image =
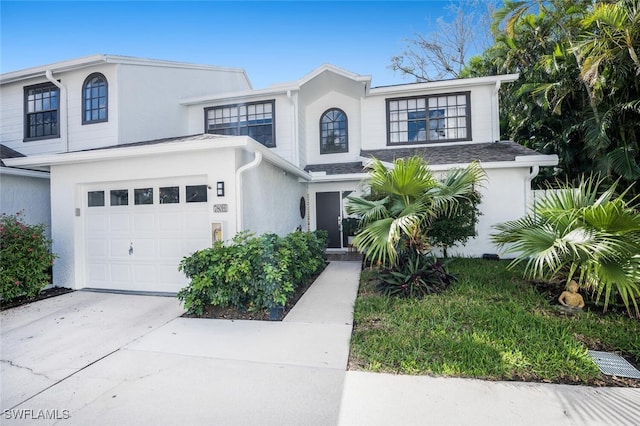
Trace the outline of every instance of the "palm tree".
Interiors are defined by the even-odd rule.
[[[438,180],[422,157],[416,156],[408,158],[395,160],[392,168],[387,168],[383,162],[374,158],[368,166],[369,170],[368,183],[371,190],[371,197],[348,197],[347,213],[362,217],[361,230],[354,240],[354,245],[363,252],[368,259],[374,262],[393,267],[397,264],[400,252],[421,253],[428,249],[427,235],[429,221],[438,214],[453,211],[458,201],[475,195],[475,186],[481,183],[485,176],[484,171],[477,163],[472,163],[463,169],[452,169],[443,180]]]
[[[582,21],[583,32],[580,42],[574,48],[584,59],[581,65],[580,77],[592,90],[600,105],[602,119],[595,125],[587,135],[587,146],[603,172],[617,175],[629,182],[637,181],[640,177],[640,58],[640,0],[622,0],[614,3],[600,2]]]
[[[571,188],[567,182],[559,190],[553,191],[535,203],[530,214],[521,219],[496,225],[497,232],[491,239],[508,253],[517,254],[510,266],[526,263],[525,274],[533,279],[551,279],[560,277],[568,281],[575,279],[594,292],[598,301],[604,294],[604,310],[606,310],[612,296],[617,292],[632,317],[631,304],[635,309],[635,315],[640,318],[638,303],[640,296],[640,213],[635,198],[628,202],[624,200],[630,187],[617,196],[615,184],[605,190],[601,190],[604,180],[592,176],[582,179],[578,188]]]

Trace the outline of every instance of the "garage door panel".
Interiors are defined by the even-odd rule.
[[[158,215],[158,232],[179,232],[183,229],[184,217],[184,213],[180,212],[173,213],[163,213]]]
[[[102,258],[106,257],[108,252],[108,241],[104,239],[91,239],[87,241],[87,256],[90,258],[96,258],[94,257]]]
[[[154,214],[150,213],[148,214],[136,214],[133,217],[133,226],[136,232],[153,232],[155,228],[155,219]]]
[[[122,264],[112,263],[110,266],[110,278],[113,283],[117,285],[116,289],[117,288],[127,288],[132,281],[131,278],[131,266],[126,264]]]
[[[164,258],[175,259],[183,255],[185,252],[179,239],[169,239],[165,238],[158,241],[159,257]]]
[[[134,278],[136,284],[153,285],[158,281],[158,275],[157,266],[150,264],[152,265],[138,265],[135,267]]]
[[[98,264],[89,262],[87,266],[87,270],[88,280],[91,284],[90,287],[102,287],[108,283],[108,266],[103,263]]]
[[[199,232],[203,229],[207,227],[209,221],[209,217],[207,213],[199,214],[193,213],[189,215],[188,220],[186,220],[186,224],[185,231],[188,232]]]
[[[177,292],[189,283],[187,279],[177,268],[182,258],[211,245],[210,206],[206,203],[185,203],[182,196],[179,203],[171,204],[159,204],[155,199],[153,204],[95,207],[87,208],[84,215],[85,242],[86,282],[87,287],[123,290]],[[138,182],[118,183],[118,189],[129,188],[130,194],[136,188],[158,187],[148,181]],[[109,191],[109,185],[92,184],[86,191]],[[175,186],[193,185],[192,178],[176,182]],[[134,250],[129,253],[130,245]]]
[[[141,239],[143,238],[137,238],[133,243],[134,250],[132,256],[134,259],[132,260],[152,260],[157,257],[156,248],[156,240],[151,238]]]
[[[104,209],[100,209],[100,211],[94,211],[87,215],[87,232],[92,233],[104,233],[108,232],[108,218],[104,214]]]
[[[109,232],[131,232],[130,225],[130,213],[126,212],[121,213],[109,213]]]
[[[119,238],[111,238],[109,246],[109,256],[113,258],[120,259],[125,259],[129,257],[129,249],[132,242],[129,238],[125,239]]]

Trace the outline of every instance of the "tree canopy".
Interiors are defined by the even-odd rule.
[[[456,76],[468,77],[519,72],[519,81],[503,86],[501,94],[501,136],[544,153],[559,155],[560,163],[556,170],[546,171],[548,175],[577,182],[583,174],[600,173],[612,182],[619,179],[626,185],[640,180],[640,0],[542,0],[514,1],[508,0],[494,13],[492,26],[493,44],[480,55],[470,58]],[[633,187],[632,193],[638,193],[640,188]]]

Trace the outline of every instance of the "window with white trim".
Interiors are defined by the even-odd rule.
[[[51,83],[46,83],[24,88],[24,140],[34,140],[56,138],[60,136],[59,129],[59,88]]]
[[[87,77],[83,85],[82,96],[83,113],[82,124],[88,124],[108,121],[108,91],[106,78],[101,73],[93,73]]]
[[[348,152],[348,134],[347,117],[344,111],[337,108],[333,108],[326,111],[322,116],[320,120],[320,153],[324,154]]]
[[[217,107],[205,108],[205,127],[207,133],[224,135],[243,136],[248,136],[259,142],[267,147],[276,147],[274,119],[275,111],[274,107],[275,101],[271,101],[230,105],[221,106]]]
[[[471,140],[470,92],[463,92],[419,97],[387,99],[387,113],[388,145],[426,143],[445,141],[462,141]]]

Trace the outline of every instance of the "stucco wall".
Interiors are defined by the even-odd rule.
[[[529,168],[503,168],[499,169],[486,169],[487,178],[480,190],[482,198],[479,208],[482,214],[479,218],[477,229],[478,236],[468,241],[464,247],[455,247],[448,250],[449,255],[454,255],[474,257],[479,257],[486,253],[498,254],[498,247],[490,241],[490,235],[495,232],[493,225],[503,222],[520,218],[526,214],[530,189],[530,183],[528,179]]]
[[[294,231],[299,225],[302,230],[307,230],[307,211],[303,219],[300,214],[300,198],[306,197],[307,187],[306,183],[298,181],[297,177],[263,160],[259,167],[248,170],[243,174],[242,183],[243,211],[243,228],[257,234],[268,232],[284,235]]]
[[[51,218],[50,211],[51,207],[50,200],[49,179],[41,177],[18,176],[7,173],[0,173],[0,213],[12,215],[22,211],[24,221],[29,224],[46,224],[46,237],[51,238]]]
[[[305,127],[304,138],[307,147],[306,158],[306,164],[334,163],[354,161],[355,157],[359,156],[360,152],[361,128],[361,103],[360,98],[354,98],[341,93],[331,91],[313,102],[305,106],[305,115],[307,118],[307,126]],[[345,153],[325,154],[320,154],[320,119],[323,113],[332,108],[339,108],[347,115],[348,139],[348,145],[349,151]]]

